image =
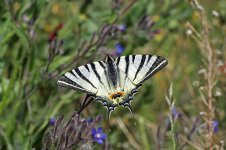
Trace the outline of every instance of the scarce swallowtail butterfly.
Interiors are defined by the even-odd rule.
[[[107,55],[106,60],[93,62],[85,65],[80,66],[62,75],[57,82],[59,85],[67,87],[85,92],[90,95],[96,100],[101,102],[103,106],[107,107],[109,115],[113,110],[120,105],[126,107],[131,111],[130,103],[133,98],[134,94],[138,92],[138,88],[141,87],[143,82],[151,77],[156,73],[167,65],[168,61],[164,58],[160,56],[154,55],[135,55],[121,56],[114,59],[109,55]]]

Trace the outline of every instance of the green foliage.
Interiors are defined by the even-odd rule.
[[[224,0],[213,1],[209,0],[201,1],[199,5],[193,0],[191,5],[188,1],[176,0],[152,1],[148,0],[130,1],[112,1],[98,0],[92,1],[70,0],[66,1],[52,0],[46,1],[24,0],[18,1],[6,0],[0,2],[0,123],[0,149],[41,149],[43,136],[49,126],[49,120],[52,116],[56,118],[61,114],[69,116],[75,111],[79,109],[79,105],[85,94],[80,92],[58,87],[56,81],[61,74],[77,66],[98,60],[104,60],[107,53],[111,54],[115,51],[114,44],[120,42],[126,47],[122,55],[133,54],[155,54],[163,56],[169,61],[169,65],[143,84],[132,103],[133,115],[123,109],[118,109],[113,112],[108,125],[107,113],[104,108],[95,102],[91,103],[82,114],[84,118],[92,118],[101,113],[104,117],[100,125],[108,132],[107,143],[114,149],[160,149],[164,148],[171,149],[183,148],[194,149],[211,148],[215,146],[220,149],[225,141],[225,109],[226,105],[225,98],[225,82],[226,66],[225,62],[226,50],[225,52],[226,5]],[[204,76],[202,71],[208,70],[210,63],[205,55],[206,51],[204,43],[209,41],[213,52],[216,75],[213,80],[213,105],[211,109],[205,103],[209,104],[208,93],[208,86],[209,80]],[[117,26],[126,24],[126,31],[117,33],[116,37],[108,35],[102,36],[103,26]],[[170,112],[165,97],[171,83],[173,83],[173,94],[176,101],[174,105],[170,105]],[[211,134],[210,129],[215,129],[211,125],[213,120],[217,120],[219,124],[219,131],[211,136],[212,142],[209,146],[205,136]],[[143,16],[156,24],[147,29],[140,29],[140,21]],[[205,39],[202,18],[199,14],[203,11],[198,6],[202,6],[205,11],[204,15],[206,19],[204,24],[208,24],[208,39]],[[174,120],[171,112],[174,106],[182,115]],[[55,32],[56,44],[50,40],[50,35]],[[60,23],[64,23],[62,28],[56,29]],[[95,144],[95,149],[102,147]],[[197,117],[200,121],[195,122]],[[156,33],[159,28],[160,33]],[[211,118],[207,114],[211,114]]]

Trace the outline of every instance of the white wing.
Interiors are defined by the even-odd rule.
[[[167,60],[161,56],[153,55],[130,55],[126,56],[117,57],[114,61],[116,65],[117,73],[117,82],[116,86],[110,83],[109,74],[113,72],[107,72],[107,65],[105,61],[101,61],[95,62],[81,66],[70,71],[61,76],[57,82],[59,85],[69,87],[78,90],[83,91],[94,96],[95,96],[96,100],[100,100],[103,106],[107,106],[109,113],[116,107],[119,105],[122,105],[130,108],[130,102],[133,98],[133,96],[141,85],[142,81],[143,82],[154,75],[154,74],[167,65]],[[116,93],[122,94],[118,99]],[[116,94],[116,98],[111,98],[112,94],[114,97]]]
[[[68,87],[82,91],[83,91],[90,94],[96,94],[98,90],[99,84],[102,83],[101,76],[103,76],[105,69],[106,65],[104,61],[97,61],[99,62],[95,62],[81,66],[72,70],[68,72],[67,72],[59,78],[57,82],[59,85]]]
[[[116,58],[115,63],[116,61],[116,64],[119,68],[125,75],[123,76],[127,76],[123,79],[123,77],[120,82],[125,84],[123,87],[126,87],[128,83],[132,82],[135,85],[141,84],[142,82],[151,77],[157,72],[167,65],[168,63],[166,59],[160,56],[154,55],[130,55],[126,56],[123,56]],[[125,81],[127,80],[131,80],[129,82]]]

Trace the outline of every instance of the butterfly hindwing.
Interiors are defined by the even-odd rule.
[[[102,83],[101,78],[101,77],[104,73],[105,68],[106,64],[105,65],[104,61],[97,61],[99,62],[95,62],[81,66],[72,70],[68,72],[67,72],[59,78],[57,83],[62,86],[64,86],[72,88],[78,90],[83,91],[90,94],[95,95],[98,90],[99,84]]]

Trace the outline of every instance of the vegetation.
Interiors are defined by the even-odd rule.
[[[204,150],[202,149],[219,150],[224,149],[225,138],[226,116],[225,110],[226,106],[226,77],[226,50],[226,17],[226,0],[215,1],[207,0],[167,0],[163,1],[137,0],[126,1],[120,0],[85,0],[69,0],[65,1],[55,0],[5,0],[0,2],[0,72],[1,76],[0,83],[0,149],[4,150],[25,149],[97,149],[157,149]],[[165,57],[169,63],[166,67],[150,79],[145,82],[132,102],[132,115],[126,108],[119,108],[113,112],[109,121],[107,111],[101,104],[94,101],[78,114],[82,101],[87,97],[84,93],[61,87],[56,84],[58,77],[69,70],[86,63],[105,59],[106,54],[110,54],[114,57],[132,54],[155,54]]]

